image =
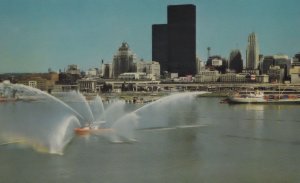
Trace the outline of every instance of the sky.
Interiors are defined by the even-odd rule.
[[[76,64],[83,70],[100,66],[102,58],[105,63],[111,63],[113,57],[123,41],[127,42],[137,57],[146,61],[151,61],[152,48],[151,25],[167,23],[167,6],[178,4],[196,4],[196,31],[197,55],[203,60],[207,59],[207,47],[211,47],[211,55],[220,55],[228,59],[231,50],[240,48],[244,61],[248,35],[252,32],[256,33],[261,54],[267,55],[280,54],[286,54],[291,57],[300,51],[300,0],[295,0],[0,0],[0,73],[23,72],[47,72],[49,67],[55,71],[66,68],[70,64]]]

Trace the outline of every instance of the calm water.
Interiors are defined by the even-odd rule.
[[[174,183],[193,182],[221,182],[239,183],[256,182],[300,182],[300,112],[300,105],[237,105],[219,104],[219,99],[213,98],[199,98],[189,107],[185,107],[170,119],[175,124],[187,124],[191,122],[199,124],[207,124],[207,127],[191,128],[140,130],[136,132],[137,143],[113,144],[102,137],[97,136],[83,137],[75,137],[65,150],[63,156],[38,153],[30,148],[13,145],[0,146],[0,182],[7,183],[59,182],[86,183],[90,182],[113,183],[170,182]],[[128,104],[128,108],[135,108]]]

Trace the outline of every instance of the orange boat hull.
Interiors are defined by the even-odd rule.
[[[86,135],[90,133],[90,129],[88,128],[75,128],[74,131],[77,135]]]
[[[77,135],[87,135],[92,133],[95,134],[103,133],[107,132],[111,132],[114,131],[110,128],[104,128],[94,129],[88,128],[84,127],[86,128],[75,128],[74,131]]]

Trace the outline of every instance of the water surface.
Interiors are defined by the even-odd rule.
[[[169,183],[196,182],[212,182],[216,183],[227,182],[233,183],[248,182],[300,182],[300,122],[299,105],[237,105],[219,104],[219,98],[197,98],[189,107],[185,106],[181,108],[169,118],[168,124],[184,125],[197,124],[205,124],[205,127],[187,128],[171,128],[144,130],[138,130],[135,134],[138,142],[134,143],[114,144],[101,136],[75,137],[65,149],[64,155],[55,155],[39,153],[28,147],[22,147],[13,144],[0,146],[0,182],[10,183],[15,182],[70,182],[74,183],[91,182],[111,183],[116,182],[128,183],[153,182]],[[128,105],[126,107],[131,110],[139,106]]]

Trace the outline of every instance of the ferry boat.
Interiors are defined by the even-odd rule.
[[[241,91],[233,94],[228,97],[228,98],[229,103],[300,103],[300,91],[293,91],[295,90],[290,91],[286,91],[282,90],[283,91],[278,90],[272,91],[264,91],[256,90],[254,91]]]

